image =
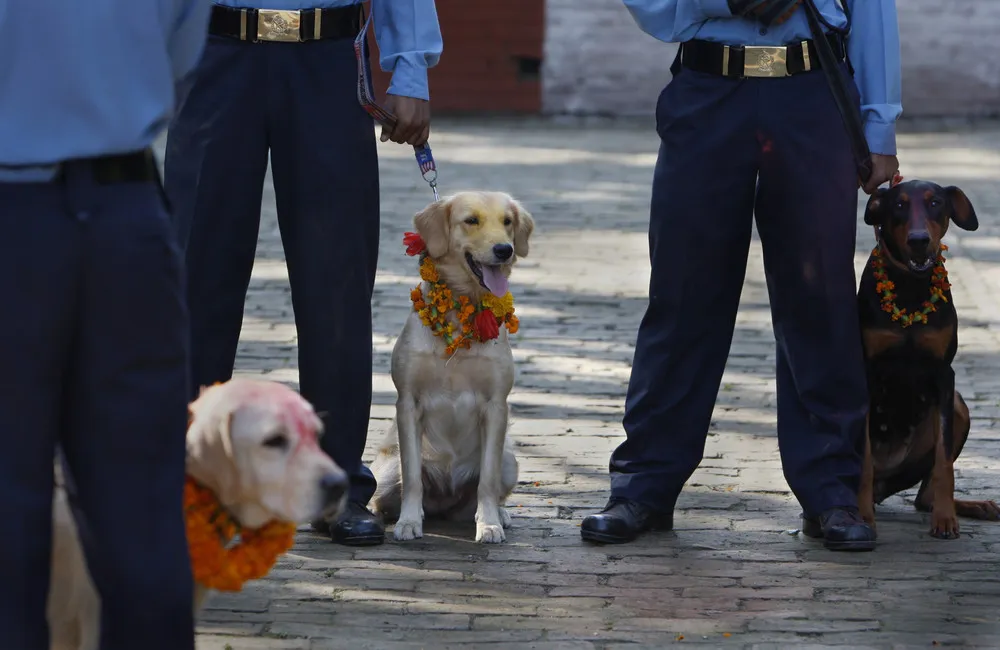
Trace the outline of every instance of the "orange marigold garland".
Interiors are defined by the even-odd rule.
[[[437,336],[442,338],[446,343],[445,356],[450,357],[460,348],[469,349],[474,340],[482,342],[497,338],[501,326],[505,326],[510,334],[516,334],[520,324],[514,313],[513,295],[509,292],[500,298],[488,293],[478,304],[472,304],[467,296],[454,296],[451,290],[441,281],[434,262],[427,254],[425,244],[417,233],[405,233],[404,240],[407,254],[411,256],[420,255],[420,277],[429,285],[426,297],[420,285],[411,291],[411,301],[422,322]],[[454,313],[454,318],[449,318],[450,313]]]
[[[916,323],[927,323],[929,314],[937,310],[936,303],[940,301],[949,302],[946,293],[951,287],[948,281],[948,275],[944,265],[945,259],[943,255],[939,253],[934,266],[931,281],[930,297],[923,303],[921,311],[910,313],[904,308],[899,308],[895,302],[896,296],[894,292],[895,286],[886,273],[884,257],[880,245],[873,248],[871,265],[876,283],[876,291],[880,296],[882,310],[891,315],[893,321],[899,322],[904,329]],[[948,250],[947,246],[941,243],[940,248],[942,252]]]
[[[293,546],[296,526],[291,523],[273,521],[256,530],[241,529],[238,523],[227,513],[210,490],[189,477],[185,481],[184,502],[187,537],[194,581],[207,588],[220,591],[239,591],[245,582],[266,576],[280,556]],[[240,536],[239,543],[228,546],[238,532]]]

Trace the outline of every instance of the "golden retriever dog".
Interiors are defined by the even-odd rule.
[[[509,394],[514,382],[514,362],[506,331],[501,324],[498,336],[446,354],[446,344],[412,311],[392,352],[391,375],[398,394],[394,423],[371,468],[379,484],[370,507],[390,521],[395,519],[394,537],[399,541],[422,537],[424,515],[460,521],[475,519],[477,543],[500,543],[511,520],[504,504],[517,482],[518,465],[507,435]],[[517,258],[527,256],[534,223],[532,216],[509,195],[497,192],[463,192],[434,203],[415,216],[414,223],[442,283],[450,289],[455,300],[465,296],[475,306],[490,294],[500,298],[508,293],[508,279]],[[449,323],[459,331],[460,320],[449,311]],[[425,280],[420,289],[426,296],[431,288]]]
[[[310,404],[292,389],[274,382],[234,378],[228,382],[203,389],[199,397],[190,406],[190,423],[187,433],[187,474],[214,493],[219,502],[244,529],[256,529],[271,521],[299,523],[321,516],[335,516],[345,504],[348,485],[347,474],[316,444],[323,425]],[[54,537],[48,613],[51,635],[51,650],[97,650],[99,641],[100,602],[85,561],[63,483],[61,469],[57,464],[54,504]],[[203,603],[207,590],[196,584],[194,597],[196,614]]]

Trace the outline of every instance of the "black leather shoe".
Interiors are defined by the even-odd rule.
[[[833,508],[823,513],[820,517],[810,518],[803,514],[802,521],[802,531],[804,535],[814,538],[822,538],[827,549],[837,551],[871,551],[875,549],[877,536],[875,530],[864,521],[856,510],[847,508]]]
[[[348,504],[337,520],[333,523],[323,520],[312,521],[312,526],[315,531],[324,534],[328,534],[333,542],[351,546],[365,546],[378,545],[384,543],[385,537],[385,528],[380,519],[361,504],[352,502]]]
[[[611,500],[601,513],[588,516],[581,523],[581,535],[584,540],[606,544],[615,544],[633,541],[642,533],[651,530],[667,531],[672,529],[673,519],[672,513],[660,513],[637,503],[629,501],[617,501]]]

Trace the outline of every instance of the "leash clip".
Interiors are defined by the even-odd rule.
[[[437,186],[437,180],[438,174],[432,152],[429,144],[425,144],[419,147],[414,147],[415,156],[423,179],[431,188],[435,201],[441,200]]]

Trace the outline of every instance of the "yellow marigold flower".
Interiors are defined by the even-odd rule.
[[[497,297],[491,294],[487,294],[482,301],[483,306],[491,310],[496,317],[503,318],[514,310],[513,298],[512,293],[508,292],[502,297]]]
[[[420,270],[420,274],[422,279],[428,282],[437,282],[439,278],[434,262],[428,257],[421,263]]]

